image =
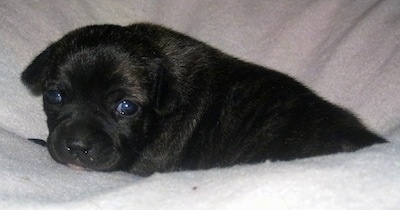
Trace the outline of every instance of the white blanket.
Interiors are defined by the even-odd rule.
[[[380,209],[400,209],[400,0],[364,0],[360,1],[338,0],[318,0],[286,1],[264,0],[245,1],[235,0],[172,0],[168,1],[146,0],[95,1],[89,0],[55,1],[51,0],[5,0],[0,3],[0,209],[217,209]],[[76,171],[53,161],[45,148],[27,141],[26,138],[47,138],[47,129],[40,97],[36,98],[27,91],[19,81],[19,75],[34,57],[50,43],[72,29],[89,24],[112,23],[125,25],[144,21],[162,24],[195,37],[237,57],[282,71],[298,79],[327,99],[351,110],[369,127],[389,140],[389,144],[377,145],[351,153],[330,155],[287,162],[268,162],[254,165],[236,166],[231,168],[158,174],[144,178],[121,172],[111,173]]]

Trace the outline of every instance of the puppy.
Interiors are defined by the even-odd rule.
[[[34,59],[21,76],[23,83],[34,92],[43,94],[43,101],[49,132],[47,147],[52,157],[58,162],[72,167],[104,171],[124,170],[139,175],[146,176],[156,172],[163,172],[224,167],[239,164],[293,159],[351,151],[377,143],[384,143],[384,139],[369,131],[352,114],[326,101],[295,80],[281,73],[231,57],[203,43],[177,32],[155,25],[142,23],[124,27],[115,25],[102,25],[88,26],[72,31],[46,49]]]

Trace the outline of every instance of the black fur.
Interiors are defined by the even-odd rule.
[[[49,131],[47,145],[50,153],[55,160],[63,164],[104,171],[123,170],[140,175],[148,175],[157,172],[230,166],[236,164],[261,162],[265,160],[286,160],[351,151],[377,143],[386,142],[382,138],[369,131],[350,113],[324,100],[295,80],[281,73],[233,58],[201,42],[163,27],[149,24],[135,24],[125,27],[110,25],[89,26],[72,31],[51,45],[32,62],[22,74],[22,81],[31,89],[45,93],[44,105]],[[122,99],[138,105],[128,105],[138,112],[126,117],[118,108]]]

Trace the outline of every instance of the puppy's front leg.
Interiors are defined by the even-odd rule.
[[[185,138],[177,139],[173,139],[174,137],[170,134],[162,134],[154,143],[150,145],[141,152],[139,157],[133,164],[129,170],[130,173],[136,174],[142,176],[148,176],[156,172],[165,172],[177,170],[176,169],[180,154],[185,146],[187,141]]]
[[[180,108],[174,116],[163,122],[160,124],[161,129],[156,136],[155,141],[141,152],[138,158],[133,164],[129,170],[129,172],[142,176],[148,176],[156,172],[166,172],[178,170],[181,154],[187,144],[188,141],[191,137],[201,118],[205,106],[201,105],[197,107]]]
[[[174,158],[174,153],[173,155],[171,151],[160,151],[158,150],[162,148],[155,148],[151,149],[148,149],[142,152],[141,156],[135,162],[130,169],[129,172],[140,176],[149,176],[156,172],[164,172],[173,171],[176,160],[176,158]],[[179,145],[169,145],[172,146],[181,146]]]

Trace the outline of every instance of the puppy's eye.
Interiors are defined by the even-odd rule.
[[[61,93],[57,90],[49,90],[45,92],[44,97],[47,102],[51,104],[57,104],[61,102],[62,101],[62,97]]]
[[[125,116],[129,116],[134,114],[138,111],[139,107],[138,105],[131,101],[127,100],[123,100],[119,102],[116,108],[116,112],[120,115]]]

